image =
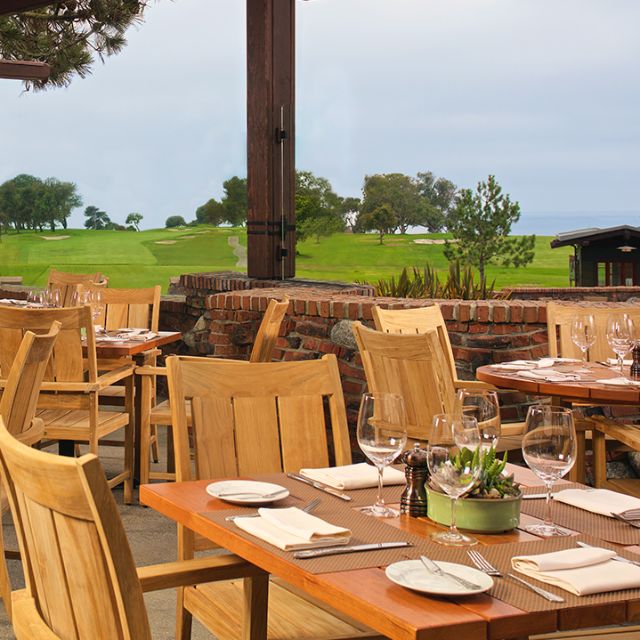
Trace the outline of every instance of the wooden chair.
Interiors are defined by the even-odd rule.
[[[425,333],[407,335],[382,333],[367,328],[359,322],[354,322],[353,329],[363,363],[369,392],[394,392],[404,398],[407,415],[407,433],[411,441],[424,443],[429,440],[433,415],[440,413],[450,413],[454,411],[455,395],[454,383],[436,329]]]
[[[594,319],[596,342],[588,351],[588,361],[605,361],[615,355],[608,344],[606,336],[607,320],[612,313],[625,313],[632,319],[636,327],[640,328],[640,307],[627,305],[613,305],[603,306],[549,301],[547,305],[547,324],[550,356],[582,359],[582,352],[573,342],[571,336],[571,326],[573,316],[591,314]],[[633,483],[618,482],[612,483],[606,479],[606,438],[617,441],[634,450],[640,450],[640,430],[632,425],[625,425],[621,420],[612,420],[602,416],[589,417],[582,415],[584,410],[592,406],[584,403],[572,403],[573,408],[580,410],[574,412],[578,446],[576,464],[571,472],[570,479],[584,482],[585,474],[585,459],[587,434],[591,431],[594,466],[594,484],[598,487],[608,487],[637,494],[639,489],[633,487]]]
[[[86,274],[64,272],[51,268],[48,275],[47,288],[60,290],[60,302],[63,307],[73,306],[73,294],[77,291],[79,286],[92,284],[96,286],[107,287],[108,279],[98,272],[94,273]]]
[[[38,404],[37,417],[44,421],[44,438],[55,440],[68,440],[88,443],[91,452],[97,454],[99,441],[118,430],[124,428],[124,470],[108,481],[111,487],[124,483],[124,501],[129,504],[132,499],[133,442],[133,386],[134,364],[126,363],[104,374],[98,374],[94,332],[90,306],[53,309],[28,309],[0,308],[0,375],[7,371],[14,359],[25,331],[46,332],[55,320],[61,323],[60,330],[46,374]],[[101,391],[120,381],[124,381],[126,390],[124,412],[121,407],[104,410],[99,407],[99,398]],[[83,332],[86,337],[86,359],[83,355]]]
[[[171,425],[171,407],[168,399],[155,405],[155,393],[154,385],[156,375],[166,375],[166,368],[152,368],[147,367],[137,369],[143,377],[142,383],[141,414],[140,479],[143,485],[151,479],[174,480],[175,474],[169,469],[165,472],[151,472],[149,455],[154,436],[154,430],[160,425]],[[281,324],[289,305],[289,299],[285,296],[282,301],[270,300],[257,332],[248,362],[270,362]],[[191,425],[190,406],[187,406],[187,421]],[[157,452],[154,456],[154,462],[157,462]]]
[[[34,418],[40,388],[51,352],[60,327],[60,323],[54,322],[47,334],[37,336],[30,331],[25,334],[4,384],[3,394],[0,403],[0,415],[9,432],[13,437],[27,445],[33,445],[41,439],[44,429],[42,421]],[[18,553],[4,550],[3,529],[0,522],[0,593],[10,620],[12,616],[11,607],[11,584],[4,556],[20,558]],[[0,485],[0,515],[8,511],[9,505],[5,491]]]
[[[237,575],[251,577],[259,583],[265,583],[268,578],[262,571],[235,556],[227,554],[187,561],[148,566],[136,570],[119,514],[98,459],[92,453],[77,458],[65,458],[28,448],[13,438],[0,422],[0,467],[6,485],[23,561],[26,587],[13,593],[13,626],[17,640],[112,640],[117,639],[150,640],[151,636],[142,592],[226,579]],[[257,623],[244,636],[251,640],[261,640],[265,634],[266,604],[256,600],[253,619]]]
[[[319,360],[296,362],[252,363],[204,358],[171,356],[167,360],[168,377],[176,457],[176,480],[181,481],[201,478],[248,477],[268,472],[297,471],[302,467],[324,467],[330,464],[343,465],[352,462],[345,407],[337,361],[334,355],[327,355]],[[280,584],[271,584],[269,599],[269,638],[275,640],[337,637],[346,639],[360,637],[371,632],[307,601]],[[192,614],[220,638],[239,638],[238,629],[220,626],[216,610],[240,609],[242,600],[239,583],[226,585],[205,585],[180,589],[178,600],[179,639],[187,640],[190,636]],[[192,531],[179,526],[178,558],[191,559],[199,545]],[[192,409],[192,435],[195,452],[195,466],[192,465],[186,407],[188,403]],[[330,420],[325,418],[325,401]],[[326,431],[330,426],[331,446]],[[333,450],[334,460],[330,460],[329,449]]]

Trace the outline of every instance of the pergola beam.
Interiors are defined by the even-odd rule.
[[[50,66],[45,63],[33,61],[23,61],[0,59],[0,78],[28,81],[43,81],[49,78],[50,72]]]
[[[3,0],[0,4],[0,15],[5,15],[14,14],[38,8],[56,3],[52,0]]]

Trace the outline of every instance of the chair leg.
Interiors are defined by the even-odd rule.
[[[267,573],[266,575],[247,578],[243,579],[244,604],[244,615],[242,635],[242,640],[265,640],[267,636],[268,601],[269,585],[269,577]]]
[[[0,521],[0,592],[9,621],[12,619],[11,594],[11,584],[5,557],[4,552],[4,546],[3,527]],[[3,487],[0,491],[4,490]]]
[[[141,384],[140,413],[140,449],[138,453],[139,457],[140,477],[140,484],[149,484],[150,462],[150,438],[152,426],[150,422],[150,417],[152,402],[153,400],[151,395],[152,387],[152,380],[147,376],[142,376]]]
[[[124,484],[124,492],[123,499],[125,504],[132,504],[133,500],[133,483],[134,461],[134,380],[132,376],[125,380],[125,410],[130,418],[125,426],[124,447],[124,468],[127,473]]]
[[[585,467],[586,445],[586,432],[583,430],[576,430],[576,460],[574,465],[569,474],[569,480],[576,482],[585,483]]]
[[[151,438],[150,436],[151,444],[151,449],[153,462],[157,464],[159,461],[159,452],[157,432],[157,425],[151,425]]]
[[[192,624],[192,615],[184,606],[184,588],[180,588],[179,587],[177,597],[176,632],[175,636],[177,640],[191,640]]]
[[[592,443],[594,463],[594,481],[595,487],[600,488],[605,487],[607,483],[606,460],[606,438],[604,433],[597,429],[593,429],[592,434]]]

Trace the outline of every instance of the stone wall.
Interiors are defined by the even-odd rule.
[[[636,298],[640,299],[640,287],[635,286],[627,287],[577,287],[555,288],[529,287],[520,287],[503,289],[503,292],[509,294],[510,299],[541,300],[591,301],[606,302],[621,302]]]

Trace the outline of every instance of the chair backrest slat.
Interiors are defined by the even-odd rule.
[[[109,288],[101,289],[101,312],[96,320],[96,324],[100,324],[108,330],[116,330],[122,328],[143,328],[158,332],[161,287],[158,285],[153,287],[134,289],[136,288]],[[88,289],[94,289],[90,285]]]
[[[60,291],[60,302],[63,307],[67,307],[74,306],[73,294],[82,286],[93,284],[94,286],[107,287],[108,280],[98,272],[89,274],[62,272],[53,268],[49,271],[47,287],[50,289],[56,289]]]
[[[285,296],[282,301],[271,299],[265,312],[256,336],[249,359],[250,362],[267,362],[271,361],[273,351],[275,347],[281,324],[284,317],[289,306],[289,299]]]

